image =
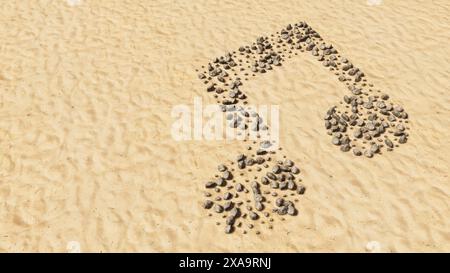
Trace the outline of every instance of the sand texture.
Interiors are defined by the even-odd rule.
[[[450,85],[450,3],[444,0],[426,1],[359,0],[333,1],[131,1],[117,0],[6,1],[0,8],[0,97],[0,252],[62,252],[71,251],[94,252],[260,252],[368,252],[421,252],[450,251],[450,180],[448,176],[450,161],[450,101],[447,90]],[[324,128],[324,113],[348,92],[347,88],[309,54],[302,54],[285,60],[282,66],[244,83],[249,105],[280,105],[280,156],[285,155],[299,166],[307,190],[296,205],[298,215],[274,224],[272,229],[256,226],[258,232],[224,234],[224,225],[216,226],[218,218],[202,208],[204,185],[217,170],[217,164],[233,159],[245,150],[248,143],[240,141],[175,141],[171,134],[173,107],[181,104],[192,105],[194,98],[202,98],[204,104],[215,104],[216,100],[206,92],[196,70],[207,64],[213,58],[252,43],[258,36],[274,33],[287,24],[304,21],[362,70],[371,83],[388,94],[393,102],[401,104],[409,114],[409,136],[407,143],[373,158],[359,157],[339,151]]]

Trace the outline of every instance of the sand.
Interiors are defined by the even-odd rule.
[[[70,1],[11,1],[0,8],[1,23],[0,72],[0,251],[5,252],[135,252],[205,252],[261,251],[266,252],[368,252],[421,252],[450,251],[449,152],[450,103],[447,93],[450,57],[449,3],[445,1],[277,1],[221,1]],[[281,125],[280,142],[284,153],[301,167],[308,190],[297,206],[299,215],[258,234],[225,233],[201,206],[203,185],[224,159],[232,159],[244,149],[245,143],[237,141],[174,141],[171,135],[171,108],[180,104],[192,104],[194,97],[201,96],[205,104],[215,102],[204,90],[195,70],[212,58],[251,42],[259,35],[276,31],[287,23],[305,21],[363,70],[373,83],[405,107],[410,117],[410,139],[392,152],[368,159],[337,151],[323,127],[323,112],[344,94],[343,86],[310,56],[302,55],[285,62],[282,67],[246,83],[250,104],[279,104]]]

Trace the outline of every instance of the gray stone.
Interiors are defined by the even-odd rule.
[[[351,148],[349,144],[343,144],[345,145],[341,145],[340,149],[341,151],[346,152],[350,151]]]
[[[387,147],[392,148],[394,148],[394,146],[393,142],[389,139],[386,138],[385,141],[385,145],[386,143]]]
[[[273,180],[277,180],[277,176],[271,172],[267,172],[266,176],[270,179]]]
[[[233,208],[234,204],[232,201],[229,201],[225,203],[224,206],[224,210],[228,211],[229,210]]]
[[[340,139],[338,137],[334,136],[332,139],[332,144],[337,145],[337,146],[340,145]]]
[[[258,211],[262,211],[264,208],[264,204],[263,206],[262,202],[255,202],[255,209]]]
[[[371,152],[375,154],[376,153],[378,153],[380,148],[379,148],[378,144],[373,144],[370,149]]]
[[[294,206],[293,205],[289,205],[287,208],[287,214],[293,216],[296,214],[296,211]]]
[[[229,200],[233,198],[233,196],[230,192],[226,192],[223,197],[224,200]]]
[[[303,195],[305,193],[306,189],[306,187],[302,185],[298,185],[297,188],[297,193],[301,195]]]
[[[252,220],[256,220],[260,217],[259,216],[258,214],[254,212],[250,212],[249,214],[249,218]]]
[[[354,148],[353,150],[353,154],[356,156],[361,156],[362,154],[361,150],[357,148]]]
[[[225,229],[225,233],[228,234],[232,233],[234,230],[233,226],[231,225],[226,225]]]
[[[275,202],[276,206],[280,207],[284,205],[284,201],[286,201],[282,198],[277,198]]]
[[[368,158],[372,158],[374,154],[373,153],[371,150],[366,150],[364,153],[364,155]]]
[[[298,167],[294,166],[291,168],[291,173],[296,174],[300,173],[300,169]]]
[[[214,204],[213,201],[209,200],[205,200],[203,204],[203,208],[208,209],[210,209],[213,205]]]
[[[222,213],[224,210],[225,209],[221,206],[222,205],[216,204],[214,206],[214,211],[217,213]]]

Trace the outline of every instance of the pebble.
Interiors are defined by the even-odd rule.
[[[257,202],[262,202],[264,201],[264,197],[259,193],[254,193],[254,200]]]
[[[231,225],[226,225],[225,229],[225,233],[228,234],[232,233],[234,230],[233,226]]]
[[[222,178],[218,178],[216,182],[217,185],[222,187],[226,185],[226,183],[225,179],[221,177]]]
[[[351,148],[349,144],[343,144],[345,145],[341,145],[340,149],[341,151],[346,152],[350,151]]]
[[[266,149],[270,148],[272,145],[270,142],[271,141],[262,141],[260,145],[261,148]]]
[[[272,172],[275,174],[279,174],[281,171],[281,169],[279,165],[276,165],[272,168]]]
[[[378,144],[373,144],[370,149],[371,152],[374,153],[374,154],[379,152],[379,148]]]
[[[239,169],[244,169],[246,166],[246,162],[243,160],[237,162],[239,163],[237,164]]]
[[[341,143],[340,139],[338,137],[334,136],[332,139],[332,144],[336,145],[340,145]]]
[[[224,206],[224,210],[228,211],[229,210],[232,208],[233,208],[234,204],[233,202],[229,201],[225,203]]]
[[[270,179],[273,180],[277,180],[277,176],[273,173],[271,172],[267,172],[266,176]]]
[[[288,167],[293,167],[294,166],[294,162],[288,159],[287,158],[284,162],[284,165]]]
[[[294,166],[291,168],[291,172],[292,174],[296,174],[300,173],[300,169],[298,167]]]
[[[269,184],[269,179],[268,178],[263,176],[262,178],[261,176],[261,182],[264,186],[265,185]]]
[[[394,145],[392,141],[390,139],[386,138],[385,141],[385,145],[386,143],[387,147],[392,148],[394,147]]]
[[[224,194],[223,199],[225,200],[229,200],[233,198],[233,195],[229,192],[228,192]]]
[[[222,205],[216,204],[214,206],[214,211],[217,213],[222,213],[224,210],[225,209],[221,206]]]
[[[266,160],[262,157],[257,157],[255,161],[257,164],[263,164],[265,161]]]
[[[357,148],[354,148],[353,150],[353,154],[356,156],[361,156],[362,154],[361,150]]]
[[[287,214],[293,216],[296,214],[296,211],[294,206],[293,205],[289,205],[287,208]]]
[[[259,211],[262,211],[264,208],[264,204],[263,206],[262,202],[256,202],[255,205],[255,209]]]
[[[357,138],[361,138],[362,136],[362,131],[360,129],[356,129],[353,134],[354,137]]]
[[[227,167],[224,165],[222,164],[218,166],[218,171],[223,172],[227,170]]]
[[[249,214],[249,218],[252,220],[256,220],[260,217],[259,216],[258,214],[254,212],[250,212]]]
[[[277,209],[277,213],[280,215],[286,215],[288,211],[288,206],[283,206]]]
[[[288,182],[288,189],[292,190],[295,189],[295,185],[294,180],[293,182],[292,180]]]
[[[277,198],[275,202],[276,206],[280,207],[284,205],[284,201],[286,201],[282,198]]]
[[[222,177],[226,180],[228,180],[232,179],[232,175],[231,172],[227,171],[223,172],[223,173]]]
[[[214,204],[213,201],[209,200],[205,200],[207,201],[204,201],[203,206],[203,208],[208,209],[210,209],[213,205]]]
[[[243,154],[241,154],[237,156],[237,160],[238,162],[241,161],[245,160],[246,156]]]
[[[305,193],[306,189],[306,187],[302,185],[298,185],[297,188],[297,193],[301,195],[303,195]]]
[[[399,139],[398,142],[402,144],[406,143],[407,141],[407,136],[406,135],[402,135]]]
[[[364,153],[364,155],[368,158],[372,158],[374,154],[373,153],[371,150],[366,150]]]
[[[233,208],[230,212],[230,214],[229,215],[235,218],[239,217],[240,215],[240,209],[238,208]]]
[[[279,187],[279,183],[276,181],[272,181],[270,184],[271,188],[274,189],[278,189]]]

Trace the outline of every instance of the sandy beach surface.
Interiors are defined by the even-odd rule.
[[[30,1],[6,1],[0,8],[0,246],[0,252],[198,252],[369,252],[421,252],[450,251],[450,129],[450,42],[450,2],[445,0],[401,1],[386,0],[298,1],[239,1],[43,0]],[[247,83],[249,103],[280,105],[280,143],[285,154],[299,165],[308,190],[297,206],[300,214],[274,226],[273,230],[261,229],[261,234],[225,233],[201,206],[203,185],[216,170],[218,164],[235,156],[245,149],[245,143],[238,141],[176,141],[171,137],[172,107],[181,104],[191,105],[195,97],[201,97],[205,105],[216,101],[208,95],[195,70],[218,56],[252,42],[260,35],[276,32],[287,24],[304,20],[361,68],[369,79],[407,109],[411,127],[408,143],[370,159],[341,152],[333,146],[323,127],[323,113],[342,96],[346,89],[316,61],[304,54],[288,60],[282,66]]]

